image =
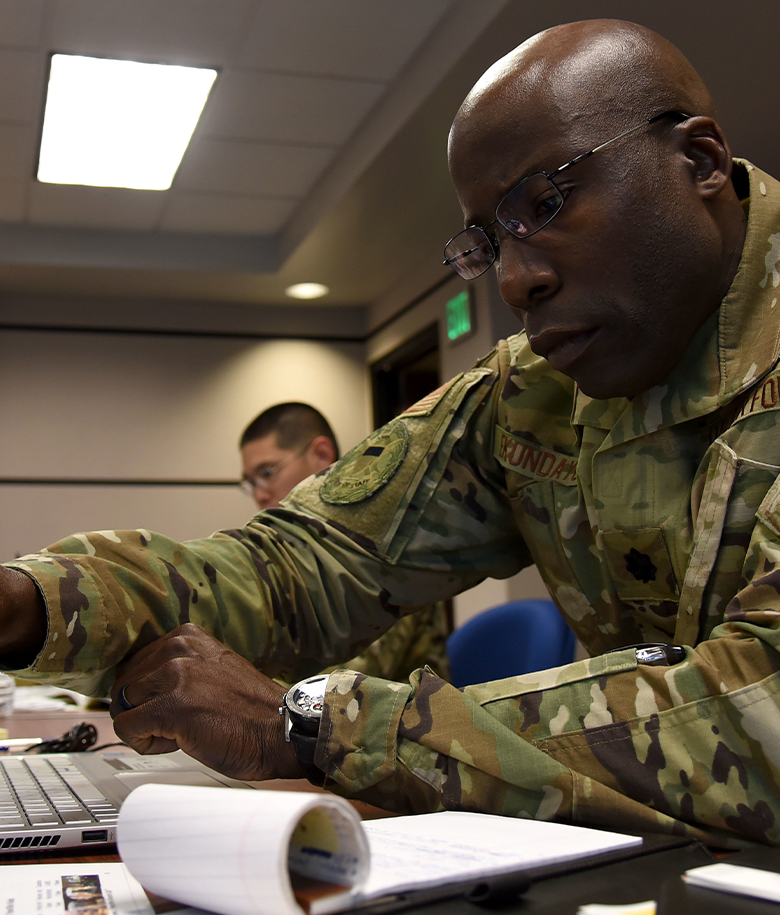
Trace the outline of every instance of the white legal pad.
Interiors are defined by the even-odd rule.
[[[118,827],[118,851],[130,871],[145,888],[166,898],[227,915],[300,915],[306,905],[311,915],[324,915],[368,905],[387,904],[410,893],[438,887],[479,885],[541,867],[641,845],[641,838],[563,824],[466,812],[446,812],[363,821],[345,799],[329,794],[269,791],[237,792],[223,789],[149,784],[134,790],[122,806]]]

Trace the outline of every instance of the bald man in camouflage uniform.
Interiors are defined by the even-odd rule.
[[[280,688],[257,671],[290,663],[303,675],[373,639],[411,605],[454,594],[488,576],[502,577],[536,561],[556,602],[593,658],[553,670],[458,690],[425,669],[402,685],[342,670],[330,676],[314,762],[334,790],[407,812],[452,808],[698,836],[713,844],[750,840],[780,844],[780,507],[778,409],[780,405],[780,184],[745,162],[734,165],[705,88],[684,58],[659,36],[631,24],[599,21],[562,26],[537,36],[491,68],[464,102],[450,134],[450,167],[470,234],[447,248],[454,267],[472,276],[495,263],[501,294],[526,325],[475,368],[425,399],[301,489],[278,511],[242,529],[180,546],[150,532],[106,532],[69,539],[47,553],[11,564],[0,610],[6,665],[97,693],[124,688],[132,710],[114,708],[116,732],[144,753],[179,747],[237,777],[301,776],[305,770],[280,735]],[[659,666],[639,662],[635,643],[680,645],[682,658]]]

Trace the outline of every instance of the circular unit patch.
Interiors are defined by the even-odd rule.
[[[408,448],[408,431],[403,421],[397,420],[374,432],[358,446],[350,451],[328,474],[320,489],[320,496],[323,501],[332,504],[348,504],[360,502],[370,497],[387,483],[397,471],[404,459]]]

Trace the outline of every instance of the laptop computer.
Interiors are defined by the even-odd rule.
[[[208,768],[180,751],[170,754],[142,756],[123,746],[92,752],[0,756],[0,854],[44,852],[51,849],[109,846],[116,842],[116,823],[122,802],[135,787],[148,783],[218,786],[253,790],[253,785],[230,778]]]

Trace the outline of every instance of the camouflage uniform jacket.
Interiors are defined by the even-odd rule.
[[[344,670],[331,675],[316,758],[335,790],[404,811],[458,808],[610,826],[617,829],[689,832],[715,843],[743,838],[780,844],[780,307],[780,183],[748,166],[750,205],[747,239],[733,287],[665,383],[632,400],[592,401],[530,351],[524,334],[503,341],[486,359],[377,432],[328,471],[297,488],[283,507],[258,516],[245,528],[181,545],[145,531],[82,534],[13,564],[37,580],[50,610],[47,644],[25,675],[99,692],[110,684],[112,665],[138,645],[186,620],[201,623],[268,673],[291,665],[300,676],[361,648],[412,606],[456,593],[489,575],[502,578],[535,560],[560,609],[594,657],[565,667],[458,690],[426,669],[402,685]],[[651,640],[686,645],[686,660],[671,667],[638,666],[632,644]]]

